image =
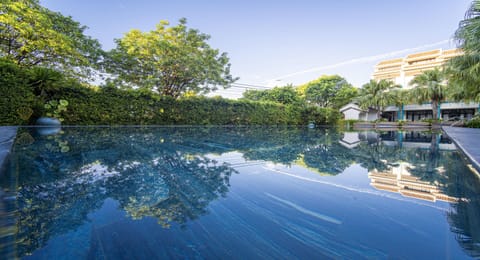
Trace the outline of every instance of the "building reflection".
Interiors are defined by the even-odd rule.
[[[393,192],[401,194],[402,196],[435,202],[436,201],[442,201],[454,203],[458,202],[458,198],[451,196],[445,194],[443,185],[438,180],[430,179],[424,174],[418,174],[425,172],[434,172],[435,176],[439,174],[442,175],[445,170],[443,164],[439,161],[437,153],[440,151],[445,152],[457,150],[455,146],[449,139],[444,137],[437,133],[433,133],[416,131],[406,131],[372,132],[366,131],[364,132],[355,132],[345,133],[339,142],[342,146],[351,149],[353,154],[357,149],[363,155],[368,154],[375,163],[364,163],[368,171],[371,186],[379,190]],[[365,161],[364,157],[361,161]]]
[[[396,166],[392,166],[388,171],[378,171],[374,169],[367,174],[371,182],[370,185],[376,189],[381,190],[398,193],[404,196],[434,202],[438,200],[452,203],[456,203],[459,199],[454,197],[444,194],[439,186],[426,181],[423,181],[419,178],[411,175],[408,169],[414,166],[408,163],[402,162]]]

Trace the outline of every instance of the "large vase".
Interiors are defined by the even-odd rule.
[[[37,127],[38,125],[37,132],[41,135],[53,135],[58,133],[61,129],[61,123],[58,119],[50,117],[40,117],[36,122]]]

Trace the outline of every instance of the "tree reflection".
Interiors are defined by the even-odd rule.
[[[447,214],[447,217],[450,224],[450,228],[456,235],[456,239],[468,254],[476,258],[480,257],[480,191],[479,193],[480,182],[477,176],[470,171],[465,165],[464,161],[460,160],[450,160],[446,165],[446,170],[447,178],[445,178],[445,192],[453,196],[461,198],[456,204],[452,204],[452,211]]]
[[[417,132],[408,132],[400,135],[391,132],[378,135],[377,141],[365,140],[352,150],[355,160],[370,171],[385,171],[400,163],[407,163],[409,173],[420,180],[428,182],[438,187],[445,195],[459,199],[455,203],[451,203],[452,211],[447,214],[451,229],[456,235],[457,241],[468,254],[474,257],[480,257],[480,181],[465,164],[465,160],[458,151],[441,149],[441,145],[450,142],[439,133]]]
[[[13,154],[15,163],[10,176],[2,179],[2,186],[11,192],[11,196],[16,196],[16,200],[11,203],[10,208],[17,211],[16,220],[15,243],[20,256],[30,253],[46,244],[50,237],[73,230],[85,223],[88,214],[101,207],[106,198],[116,199],[122,208],[134,219],[139,219],[147,216],[157,218],[160,224],[167,228],[173,222],[182,223],[206,213],[208,204],[220,196],[225,196],[228,191],[230,176],[236,171],[225,163],[219,163],[208,157],[206,153],[216,151],[199,151],[192,139],[188,136],[174,134],[166,136],[166,133],[142,129],[117,133],[108,129],[84,131],[69,128],[64,134],[53,137],[34,136],[36,145],[29,146],[17,145]],[[53,149],[60,144],[70,143],[69,152],[63,152],[59,149]]]
[[[479,183],[468,170],[455,151],[442,150],[440,144],[447,142],[441,135],[428,133],[358,133],[359,144],[348,149],[339,143],[345,135],[332,129],[317,129],[278,127],[240,127],[181,128],[167,127],[162,128],[68,128],[56,136],[39,136],[31,129],[22,129],[14,149],[12,165],[8,175],[1,176],[0,183],[8,197],[17,197],[6,202],[7,211],[15,212],[15,229],[11,235],[15,242],[19,256],[23,256],[45,245],[50,238],[73,230],[85,223],[89,214],[100,208],[108,197],[117,201],[120,207],[133,219],[149,217],[155,218],[160,225],[167,228],[174,223],[182,224],[208,213],[208,205],[219,197],[226,196],[229,190],[230,178],[236,171],[232,165],[215,161],[212,156],[238,150],[246,160],[261,160],[287,165],[298,164],[325,175],[335,175],[341,173],[354,162],[371,171],[386,171],[400,163],[408,164],[411,175],[439,186],[447,195],[462,199],[451,207],[455,210],[448,214],[448,218],[460,244],[473,256],[478,256],[480,237],[480,216]]]

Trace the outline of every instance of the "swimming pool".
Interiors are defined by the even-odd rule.
[[[272,127],[129,127],[122,128],[69,127],[54,135],[41,135],[36,128],[20,128],[5,170],[0,176],[1,197],[0,210],[0,258],[23,257],[49,259],[73,258],[146,259],[171,258],[304,258],[371,258],[460,259],[480,256],[480,184],[452,143],[439,133],[417,132],[343,132],[331,129]]]

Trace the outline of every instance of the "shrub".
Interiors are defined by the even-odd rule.
[[[5,125],[19,124],[28,122],[32,123],[37,118],[48,113],[53,115],[55,111],[64,119],[63,123],[69,125],[216,125],[306,125],[312,122],[318,125],[335,124],[340,117],[340,112],[334,109],[324,108],[302,104],[284,104],[273,102],[242,100],[232,100],[220,98],[195,97],[185,97],[177,100],[169,97],[138,90],[124,90],[108,85],[98,88],[91,88],[75,80],[63,78],[53,73],[38,73],[39,70],[32,71],[20,69],[13,64],[5,63],[0,63],[0,83],[2,94],[0,101],[1,113],[0,124]],[[68,105],[68,109],[58,109],[58,100]],[[29,121],[22,119],[17,111],[22,115],[33,114]],[[43,81],[35,80],[36,84],[31,84],[33,78],[39,78]],[[38,91],[41,82],[42,91]]]
[[[13,63],[0,59],[0,112],[0,123],[6,125],[17,125],[27,123],[30,121],[35,109],[33,109],[39,105],[35,102],[35,96],[32,89],[29,87],[28,80],[29,77],[28,72],[19,68]]]
[[[477,116],[475,117],[466,123],[465,126],[471,128],[480,128],[480,116]]]

